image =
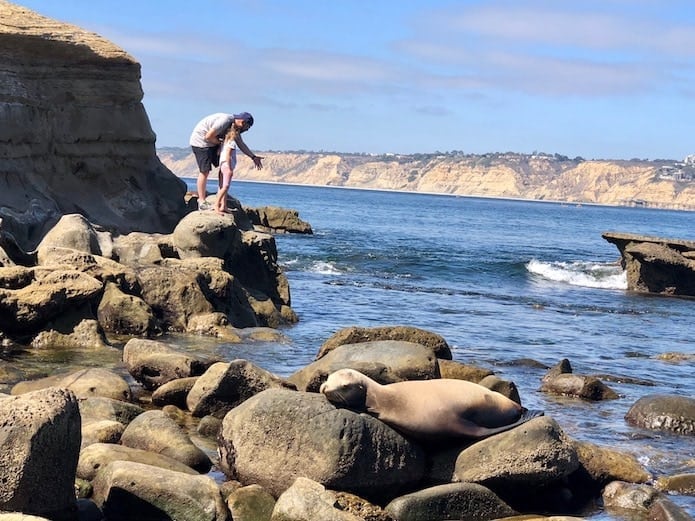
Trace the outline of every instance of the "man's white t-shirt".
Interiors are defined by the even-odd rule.
[[[211,129],[215,129],[217,136],[224,137],[234,120],[233,114],[217,113],[208,116],[201,120],[194,128],[190,137],[189,144],[194,147],[207,148],[215,146],[205,140],[205,136]]]

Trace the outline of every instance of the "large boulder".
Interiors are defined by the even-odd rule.
[[[326,340],[320,348],[316,358],[321,358],[336,347],[346,344],[353,344],[383,340],[396,340],[417,343],[430,348],[436,357],[447,360],[451,360],[452,356],[449,345],[441,335],[412,326],[391,326],[363,327],[353,326],[339,330]]]
[[[55,375],[29,381],[19,382],[12,389],[12,394],[17,395],[50,387],[59,387],[71,390],[77,397],[82,399],[96,397],[103,397],[118,400],[129,401],[132,396],[130,386],[124,378],[112,371],[98,367],[79,370],[69,373]]]
[[[392,497],[398,491],[419,483],[424,471],[424,453],[420,448],[380,421],[368,415],[355,413],[346,409],[337,409],[320,394],[277,389],[268,389],[252,397],[226,414],[219,437],[220,467],[230,478],[239,480],[243,484],[260,484],[276,497],[290,487],[298,477],[306,477],[331,489],[348,491],[370,499],[374,497]]]
[[[120,48],[94,33],[41,16],[25,8],[2,1],[0,5],[0,142],[13,144],[1,148],[0,205],[3,228],[12,234],[25,250],[33,249],[48,228],[64,214],[82,214],[94,223],[117,231],[169,232],[185,213],[185,184],[161,164],[155,152],[155,138],[142,102],[143,93],[140,81],[140,64]]]
[[[50,388],[19,396],[0,399],[0,417],[4,419],[0,425],[0,510],[22,512],[29,514],[44,515],[53,519],[72,519],[75,503],[74,482],[80,447],[80,415],[77,401],[73,393],[64,389]]]
[[[192,521],[228,521],[230,517],[228,510],[221,496],[219,487],[211,477],[189,474],[132,461],[120,461],[111,461],[97,472],[93,482],[93,499],[102,511],[106,519],[116,521],[127,521],[139,519],[164,519]]]
[[[393,340],[381,340],[352,344],[344,344],[331,349],[324,356],[292,374],[288,379],[298,390],[317,392],[321,385],[332,372],[345,368],[355,369],[381,384],[385,384],[408,380],[421,380],[439,378],[440,374],[437,359],[430,348],[412,342]]]
[[[647,429],[667,431],[688,435],[695,435],[695,398],[683,396],[658,394],[654,394],[641,397],[630,408],[625,416],[625,420],[630,424]]]
[[[628,289],[632,291],[654,293],[669,295],[695,296],[695,241],[654,237],[627,233],[605,232],[602,237],[617,247],[621,255],[621,261],[626,273]]]
[[[221,418],[230,410],[257,393],[270,388],[294,388],[279,377],[265,370],[246,360],[237,359],[227,363],[219,362],[209,367],[201,377],[197,379],[187,396],[186,403],[189,411],[196,417],[211,415]]]

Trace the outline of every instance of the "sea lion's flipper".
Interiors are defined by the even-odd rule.
[[[488,437],[496,434],[510,430],[534,418],[539,417],[544,415],[544,411],[538,410],[529,410],[524,408],[520,417],[513,423],[498,427],[494,428],[486,428],[485,431],[484,437]]]

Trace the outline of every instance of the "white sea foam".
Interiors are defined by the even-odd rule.
[[[325,275],[337,275],[342,273],[333,263],[325,261],[315,261],[311,266],[309,271]]]
[[[568,262],[546,262],[533,259],[526,264],[526,268],[529,272],[549,281],[565,283],[571,285],[595,288],[616,289],[627,289],[626,275],[619,265],[613,264],[580,261]]]

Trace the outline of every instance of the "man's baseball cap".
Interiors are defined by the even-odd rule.
[[[236,119],[240,119],[244,121],[248,124],[248,128],[252,126],[254,122],[254,118],[253,117],[250,113],[246,112],[243,112],[238,114],[234,114],[234,118]]]

